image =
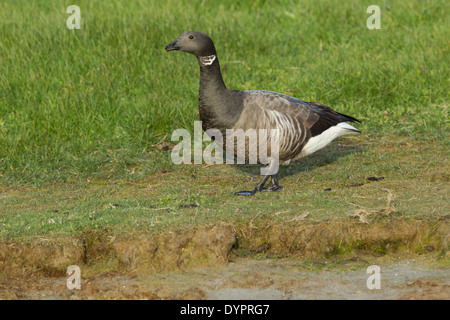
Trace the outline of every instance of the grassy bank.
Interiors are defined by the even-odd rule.
[[[440,219],[448,214],[449,169],[448,90],[449,86],[448,5],[445,1],[385,1],[381,2],[381,30],[369,30],[366,26],[368,1],[244,1],[225,3],[198,1],[78,1],[82,19],[81,30],[67,30],[67,1],[19,1],[0,2],[0,238],[5,239],[69,236],[77,236],[89,229],[107,229],[116,235],[167,230],[223,222],[237,225],[264,224],[265,219],[287,224],[298,221],[352,220],[368,224],[380,216],[395,219]],[[257,168],[226,166],[176,166],[170,161],[171,131],[180,128],[193,129],[193,121],[198,120],[198,68],[194,57],[184,54],[167,54],[163,47],[185,30],[202,30],[215,40],[226,84],[233,89],[263,89],[281,92],[309,101],[318,101],[361,120],[362,135],[340,139],[322,151],[281,170],[283,191],[279,193],[261,193],[251,198],[235,197],[232,192],[253,188],[259,178]]]
[[[259,177],[255,168],[228,166],[163,166],[157,172],[139,180],[94,178],[63,183],[59,182],[38,187],[28,186],[0,187],[0,201],[2,212],[0,219],[0,237],[6,239],[34,238],[38,237],[79,236],[89,229],[109,229],[113,234],[122,235],[164,231],[216,223],[220,221],[236,225],[263,224],[269,221],[287,225],[300,222],[317,222],[333,220],[360,223],[370,223],[379,219],[431,219],[438,220],[448,215],[449,158],[436,155],[445,153],[446,147],[437,141],[431,143],[412,141],[408,138],[393,138],[369,139],[358,136],[344,139],[308,158],[288,167],[281,167],[283,191],[276,193],[263,192],[251,197],[234,196],[233,191],[253,188]]]

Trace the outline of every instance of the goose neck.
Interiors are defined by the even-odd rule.
[[[211,56],[203,57],[198,57],[200,68],[200,92],[203,92],[205,94],[216,94],[228,91],[222,77],[220,70],[220,64],[215,54]]]

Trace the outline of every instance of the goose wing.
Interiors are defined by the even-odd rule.
[[[254,112],[254,108],[259,108],[274,111],[283,115],[288,118],[292,118],[299,122],[301,128],[309,129],[311,137],[318,135],[331,127],[343,122],[359,122],[359,120],[347,115],[342,114],[323,104],[316,102],[308,102],[289,96],[275,92],[260,90],[252,90],[250,91],[245,91],[244,107],[249,109],[249,111]],[[359,131],[349,125],[350,130]]]
[[[279,157],[283,162],[310,154],[325,146],[338,136],[358,130],[350,125],[342,122],[357,121],[355,118],[338,113],[329,107],[319,103],[313,102],[308,102],[275,92],[255,90],[253,91],[243,91],[243,109],[238,120],[234,125],[233,129],[242,129],[245,131],[249,129],[279,129]],[[267,150],[271,150],[271,142],[267,141]]]

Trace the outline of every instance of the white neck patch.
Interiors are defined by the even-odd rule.
[[[202,66],[208,66],[212,64],[215,60],[216,59],[216,55],[212,55],[208,56],[203,56],[199,57],[199,60]]]

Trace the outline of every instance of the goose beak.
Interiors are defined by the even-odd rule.
[[[177,40],[176,40],[172,42],[165,47],[165,50],[168,51],[179,50],[180,48],[180,47],[177,42]]]

